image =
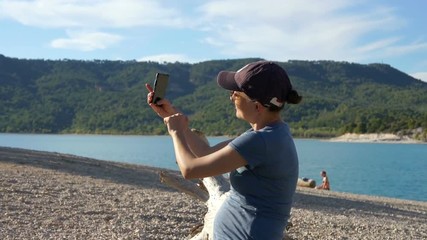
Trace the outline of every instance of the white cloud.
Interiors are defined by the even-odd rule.
[[[196,60],[192,59],[191,60],[188,56],[180,54],[160,54],[158,55],[146,56],[138,59],[138,61],[152,61],[161,63],[168,62],[172,63],[177,62],[183,62],[192,63],[197,62]]]
[[[179,41],[201,43],[201,46],[194,46],[191,51],[206,59],[210,59],[213,55],[217,58],[260,57],[267,59],[283,61],[290,59],[319,60],[327,59],[340,61],[363,62],[381,62],[386,59],[406,56],[414,53],[420,55],[427,50],[425,35],[415,36],[400,32],[408,23],[398,16],[399,10],[390,7],[394,3],[363,0],[357,1],[327,0],[285,0],[221,0],[187,1],[129,0],[0,0],[0,18],[6,18],[31,27],[60,30],[67,32],[69,37],[53,40],[50,45],[56,48],[71,48],[87,51],[107,48],[113,44],[118,43],[125,37],[131,43],[132,39],[140,42],[132,45],[148,48],[155,54],[155,47],[164,51],[162,44],[175,44]],[[179,54],[163,54],[150,57],[192,62],[190,58]],[[110,33],[119,32],[123,37]],[[171,39],[164,39],[166,32]],[[179,48],[178,52],[189,51]]]
[[[410,74],[412,76],[417,79],[419,79],[425,82],[427,82],[427,72],[419,72]]]
[[[390,55],[391,56],[401,55],[405,54],[412,53],[420,51],[427,50],[427,42],[413,42],[415,43],[411,43],[404,45],[396,45],[386,48],[386,54]]]
[[[397,56],[411,52],[423,46],[426,42],[404,44],[403,41],[408,39],[393,35],[393,31],[404,26],[405,22],[398,18],[392,8],[377,6],[369,1],[362,1],[355,3],[349,1],[329,0],[322,1],[312,0],[301,1],[297,0],[278,1],[272,0],[248,0],[244,1],[234,0],[211,1],[202,6],[200,10],[205,17],[204,29],[208,34],[204,42],[220,48],[223,54],[240,57],[249,56],[257,56],[275,60],[298,59],[330,59],[352,61],[361,61],[372,58],[380,59],[384,56]]]
[[[112,45],[117,43],[122,40],[121,36],[100,32],[75,32],[69,31],[68,34],[69,38],[56,39],[51,42],[51,46],[54,48],[73,49],[84,51],[91,51],[99,49],[104,49]]]
[[[184,24],[177,11],[173,9],[160,5],[158,1],[152,0],[73,0],[42,0],[26,1],[4,0],[0,2],[0,16],[7,17],[25,25],[46,28],[123,28],[139,26],[179,26]]]

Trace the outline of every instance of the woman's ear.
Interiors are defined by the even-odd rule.
[[[261,108],[258,102],[255,102],[255,109],[258,111],[256,112],[260,112]]]

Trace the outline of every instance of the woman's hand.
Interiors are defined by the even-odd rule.
[[[174,114],[165,118],[164,119],[164,123],[167,125],[169,134],[171,134],[171,135],[177,132],[182,132],[188,129],[188,118],[184,115],[180,113],[175,113],[177,114]]]
[[[154,93],[153,89],[150,84],[146,84],[146,87],[149,92],[147,95],[147,102],[149,105],[153,110],[155,112],[163,119],[172,115],[179,113],[172,105],[168,100],[164,99],[158,100],[156,105],[152,101]]]

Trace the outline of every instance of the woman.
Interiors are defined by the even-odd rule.
[[[324,171],[324,170],[320,172],[320,176],[322,177],[322,184],[316,187],[316,189],[329,190],[330,190],[330,185],[328,177],[326,171]]]
[[[236,72],[223,71],[218,74],[217,81],[220,86],[227,90],[231,91],[230,99],[235,105],[236,117],[249,123],[252,127],[237,138],[224,142],[212,147],[198,140],[188,127],[188,119],[181,113],[177,112],[167,100],[162,100],[157,105],[150,103],[152,99],[152,88],[148,85],[148,101],[153,110],[163,119],[173,140],[174,148],[178,165],[184,178],[202,178],[230,172],[231,191],[228,197],[216,215],[214,223],[214,239],[282,239],[284,229],[289,219],[293,195],[295,191],[298,174],[298,158],[292,137],[288,125],[281,120],[280,111],[284,107],[285,103],[296,104],[300,102],[302,98],[293,88],[285,70],[275,63],[267,61],[259,61],[247,65]]]

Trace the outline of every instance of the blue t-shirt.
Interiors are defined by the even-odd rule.
[[[298,159],[295,146],[288,125],[282,121],[268,126],[258,131],[249,130],[228,144],[248,162],[246,166],[235,170],[230,173],[231,191],[229,196],[223,204],[215,217],[214,226],[214,239],[282,239],[284,229],[290,216],[290,212],[298,176]]]

